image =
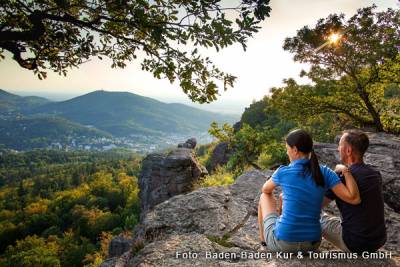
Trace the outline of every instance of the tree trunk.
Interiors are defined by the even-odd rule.
[[[375,127],[378,132],[383,132],[383,126],[380,117],[379,113],[376,110],[370,101],[368,93],[364,90],[360,84],[357,84],[357,90],[361,98],[365,104],[367,108],[368,111],[372,117],[374,124]]]

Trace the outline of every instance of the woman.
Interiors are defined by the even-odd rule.
[[[324,194],[327,189],[331,189],[338,197],[347,202],[355,205],[361,202],[357,184],[348,169],[342,165],[341,170],[345,177],[346,185],[341,182],[335,172],[325,166],[320,166],[317,158],[313,150],[313,142],[311,137],[305,130],[294,130],[287,135],[286,142],[287,153],[291,163],[287,166],[282,166],[275,171],[271,179],[267,180],[262,188],[262,192],[259,203],[258,214],[260,231],[260,235],[263,245],[267,246],[269,250],[290,252],[315,250],[319,247],[321,238],[320,215]],[[282,195],[283,203],[281,217],[276,212],[276,202],[272,192],[276,186],[280,186],[282,190]]]

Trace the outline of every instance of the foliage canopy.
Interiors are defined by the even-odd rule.
[[[383,131],[385,126],[383,121],[388,114],[387,105],[383,100],[383,96],[385,88],[394,84],[400,84],[400,56],[399,52],[400,44],[400,10],[389,9],[381,12],[375,12],[376,6],[361,9],[353,16],[346,20],[343,14],[339,15],[333,14],[324,19],[320,19],[314,28],[306,26],[299,30],[295,37],[287,38],[284,43],[284,49],[294,53],[294,60],[312,65],[308,71],[302,71],[301,75],[305,75],[313,81],[316,86],[299,86],[289,79],[287,85],[288,92],[284,93],[287,98],[296,98],[299,102],[291,101],[286,102],[299,107],[302,106],[305,112],[309,111],[315,114],[329,113],[345,115],[359,126],[372,126],[379,131]],[[336,42],[332,42],[322,49],[318,49],[329,37],[330,33],[339,33],[342,37]]]
[[[258,23],[270,14],[269,0],[242,0],[234,6],[223,6],[220,0],[192,1],[173,0],[139,1],[104,0],[96,1],[65,0],[17,1],[0,0],[0,56],[4,58],[4,51],[8,51],[21,67],[34,71],[40,79],[46,78],[46,70],[52,70],[66,76],[68,68],[78,66],[94,56],[111,58],[113,67],[125,67],[127,61],[135,60],[139,56],[145,56],[141,64],[143,70],[150,71],[156,78],[167,78],[171,83],[178,79],[182,90],[193,100],[201,103],[214,101],[218,93],[217,81],[223,82],[224,89],[233,85],[235,77],[221,71],[213,65],[209,58],[202,57],[199,53],[197,47],[212,47],[218,50],[238,42],[245,50],[247,41],[259,28]]]

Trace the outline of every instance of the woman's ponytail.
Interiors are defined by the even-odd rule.
[[[286,143],[291,147],[296,147],[300,152],[307,153],[311,153],[310,161],[305,165],[306,171],[310,171],[313,179],[318,186],[324,187],[325,183],[323,177],[319,164],[317,157],[313,149],[313,142],[311,137],[306,131],[301,129],[297,129],[290,132],[286,138]]]
[[[323,176],[321,171],[317,157],[314,151],[314,150],[311,151],[310,164],[310,168],[312,175],[313,178],[315,182],[318,186],[324,187],[325,183],[324,182]]]

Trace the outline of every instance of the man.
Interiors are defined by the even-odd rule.
[[[344,132],[340,140],[338,149],[340,158],[343,164],[347,166],[355,179],[360,193],[361,203],[354,205],[346,203],[340,199],[330,190],[326,192],[324,200],[324,206],[328,205],[334,199],[341,214],[341,220],[336,217],[331,217],[326,214],[322,215],[321,220],[322,233],[323,237],[340,249],[346,252],[353,252],[360,253],[364,251],[373,252],[383,246],[386,241],[386,230],[384,216],[384,205],[382,193],[382,181],[381,174],[370,166],[364,163],[363,157],[369,146],[369,140],[367,135],[361,131],[357,130],[349,130]],[[345,184],[341,172],[344,165],[338,165],[335,170]]]

